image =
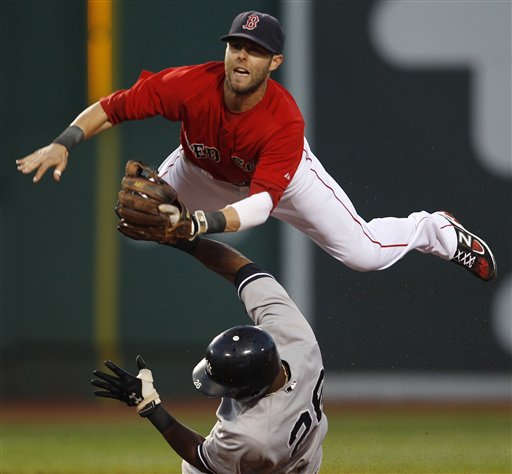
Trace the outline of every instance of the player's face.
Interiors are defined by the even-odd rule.
[[[249,94],[255,92],[265,84],[271,72],[279,67],[283,59],[283,55],[274,55],[264,48],[249,40],[238,38],[229,41],[227,45],[225,56],[225,62],[226,82],[230,90],[236,94],[241,95]]]

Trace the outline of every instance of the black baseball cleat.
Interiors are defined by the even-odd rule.
[[[449,221],[456,231],[457,241],[457,248],[452,261],[464,267],[479,278],[485,281],[489,281],[493,279],[497,276],[497,268],[495,259],[489,247],[482,239],[468,231],[450,214],[444,211],[435,212]]]

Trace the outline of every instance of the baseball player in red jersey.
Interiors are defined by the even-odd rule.
[[[217,412],[218,420],[206,438],[190,429],[173,418],[162,405],[160,397],[153,385],[153,376],[141,357],[137,357],[138,375],[132,375],[110,361],[104,363],[114,374],[96,371],[92,384],[100,389],[94,392],[98,396],[117,399],[137,408],[138,413],[149,420],[161,433],[170,446],[183,458],[182,474],[207,473],[301,473],[318,474],[322,458],[322,443],[327,431],[327,420],[323,410],[322,394],[324,381],[324,371],[321,353],[313,331],[302,314],[281,285],[270,275],[228,245],[201,238],[187,244],[186,250],[207,267],[236,285],[238,294],[255,325],[236,326],[216,336],[207,347],[205,356],[193,369],[192,380],[197,390],[210,397],[222,397]]]
[[[304,121],[292,96],[269,76],[283,63],[284,33],[278,20],[267,14],[253,11],[242,13],[235,18],[228,34],[220,38],[227,43],[224,62],[211,62],[200,65],[170,68],[157,73],[144,72],[130,89],[116,91],[83,111],[53,143],[17,161],[18,169],[25,174],[35,172],[34,181],[38,182],[50,167],[54,167],[53,177],[58,182],[66,167],[69,151],[86,138],[127,120],[138,120],[157,115],[182,123],[179,147],[160,165],[159,172],[177,191],[188,208],[193,211],[201,233],[236,232],[262,224],[271,216],[287,222],[303,232],[328,253],[351,268],[362,272],[388,268],[412,249],[432,254],[463,266],[485,282],[496,277],[496,264],[491,250],[483,240],[467,230],[447,212],[415,212],[404,218],[378,218],[367,222],[360,216],[344,191],[328,173],[311,150],[304,136]]]

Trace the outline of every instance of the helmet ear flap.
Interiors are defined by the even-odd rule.
[[[280,371],[281,365],[281,360],[275,344],[270,334],[256,326],[247,325],[231,328],[215,337],[208,346],[204,359],[197,364],[193,371],[193,382],[197,390],[211,397],[230,397],[242,402],[247,402],[262,397],[273,383]]]

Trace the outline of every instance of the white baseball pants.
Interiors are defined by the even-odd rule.
[[[303,156],[298,169],[278,205],[270,215],[290,224],[305,234],[329,254],[354,270],[363,271],[381,270],[390,266],[414,249],[424,253],[430,253],[447,260],[454,256],[457,244],[455,230],[443,217],[423,211],[415,212],[404,218],[387,217],[374,219],[368,222],[359,216],[352,203],[343,190],[327,172],[311,150],[305,139]],[[214,211],[247,197],[249,189],[213,179],[208,173],[189,162],[184,156],[182,148],[178,147],[160,166],[159,172],[178,192],[180,197],[190,210]]]

